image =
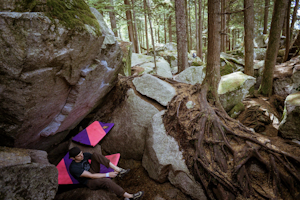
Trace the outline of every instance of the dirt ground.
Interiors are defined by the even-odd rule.
[[[159,200],[163,198],[167,200],[189,200],[190,198],[184,195],[179,189],[175,188],[172,184],[168,182],[164,183],[159,183],[155,181],[149,177],[147,171],[143,167],[140,161],[126,160],[120,159],[119,165],[123,168],[129,168],[132,170],[128,174],[121,179],[116,179],[116,182],[127,191],[130,193],[134,193],[142,190],[145,192],[143,200],[152,200],[156,199]],[[124,198],[120,198],[120,200],[122,199]]]

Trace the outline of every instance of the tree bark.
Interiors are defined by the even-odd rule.
[[[167,38],[166,29],[166,25],[165,20],[166,22],[166,17],[164,13],[164,41],[165,45],[167,42]]]
[[[189,53],[191,48],[190,47],[189,35],[188,28],[188,8],[187,3],[188,5],[188,0],[185,0],[185,19],[186,23],[185,21],[186,29],[187,44],[187,50]],[[178,35],[177,36],[178,38]]]
[[[156,73],[157,72],[156,59],[155,43],[153,30],[152,25],[151,17],[150,12],[150,5],[149,0],[148,0],[147,5],[148,9],[147,7],[148,15],[148,17],[150,26],[151,36],[153,49],[154,59],[154,66],[155,64],[154,68],[154,72]]]
[[[225,45],[226,41],[226,18],[225,9],[226,5],[225,0],[221,0],[221,27],[221,52],[225,52],[226,50],[226,43]]]
[[[199,51],[197,51],[197,56],[201,58],[202,60],[203,58],[202,52],[203,44],[202,36],[203,22],[201,13],[202,9],[202,0],[200,0],[198,1],[199,7],[199,24],[198,33]]]
[[[186,25],[185,6],[185,0],[175,0],[175,5],[176,23],[177,43],[178,63],[178,73],[179,73],[188,67],[187,45],[187,34]]]
[[[197,7],[197,2],[196,0],[194,1],[195,11],[195,27],[196,31],[195,35],[196,43],[196,50],[198,56],[199,49],[199,45],[198,30],[198,22]]]
[[[135,46],[134,34],[133,30],[132,19],[132,15],[130,9],[128,9],[127,8],[126,13],[127,24],[129,37],[130,40],[133,44],[133,51],[136,52],[137,52]],[[124,0],[124,4],[130,7],[130,3],[129,0]]]
[[[110,16],[111,28],[114,33],[115,37],[118,37],[118,34],[117,29],[115,16],[114,9],[114,1],[112,0],[110,0],[110,5],[111,3],[109,15]]]
[[[136,20],[134,7],[135,1],[133,0],[131,0],[132,2],[133,19],[134,23],[134,35],[135,43],[134,41],[136,52],[137,53],[141,52],[139,50],[139,43],[137,29],[137,24],[136,26],[137,22]]]
[[[293,33],[294,25],[297,19],[297,13],[299,4],[299,0],[294,0],[296,1],[295,6],[293,12],[292,20],[291,25],[291,29],[290,33],[292,38],[293,38]]]
[[[289,56],[290,42],[290,14],[291,0],[289,0],[286,13],[286,36],[285,51],[285,55],[283,61],[284,62],[286,62],[287,61]]]
[[[254,76],[253,62],[254,52],[254,46],[253,42],[254,36],[254,0],[244,0],[244,10],[245,8],[244,15],[244,25],[245,35],[244,39],[245,47],[245,62],[244,73],[251,76]]]
[[[284,17],[288,2],[285,0],[276,0],[274,6],[270,32],[268,45],[266,53],[265,62],[261,86],[259,92],[264,95],[267,96],[271,96],[272,94],[273,78],[277,55],[279,47],[279,45],[281,30],[283,23]]]
[[[220,79],[220,44],[221,34],[220,36],[221,19],[220,12],[221,0],[208,0],[208,38],[207,55],[207,59],[206,76],[204,82],[208,87],[208,100],[214,105],[220,109],[224,110],[219,100],[217,90],[218,90],[218,86]]]
[[[144,8],[145,12],[144,16],[145,18],[145,32],[146,40],[147,52],[147,56],[149,53],[149,46],[148,33],[147,18],[147,9],[148,11],[147,7],[148,8],[146,0],[144,0]]]
[[[169,35],[169,43],[173,42],[172,41],[172,15],[170,14],[168,19],[168,23]]]
[[[263,34],[267,34],[268,24],[268,16],[269,12],[270,0],[265,0],[264,16],[264,25]]]

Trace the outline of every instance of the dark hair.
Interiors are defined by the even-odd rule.
[[[74,147],[70,149],[69,152],[69,158],[73,157],[74,159],[81,151],[79,147]]]

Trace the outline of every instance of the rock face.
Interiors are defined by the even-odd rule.
[[[57,170],[55,166],[50,164],[47,159],[47,153],[43,151],[36,150],[20,149],[16,149],[4,147],[0,147],[0,171],[1,169],[0,178],[0,186],[1,184],[0,193],[1,199],[45,199],[54,199],[56,192],[58,188],[58,182],[57,180],[58,174]]]
[[[283,115],[283,119],[280,124],[279,126],[279,130],[282,134],[283,137],[287,138],[300,140],[300,135],[299,131],[300,127],[300,92],[298,92],[288,96],[285,101],[285,106]]]
[[[148,172],[150,177],[157,181],[162,183],[168,180],[175,186],[188,195],[192,196],[193,199],[207,199],[202,189],[201,185],[197,183],[191,175],[184,161],[182,153],[179,149],[179,145],[175,139],[167,134],[162,120],[162,117],[165,111],[162,111],[153,116],[152,122],[148,129],[148,137],[146,142],[146,146],[142,162],[143,166]]]
[[[280,65],[276,65],[275,67],[274,74],[274,84],[273,82],[274,89],[274,93],[281,96],[286,97],[290,94],[300,91],[300,57],[297,57],[292,59],[286,63]]]
[[[241,72],[237,72],[222,76],[219,84],[218,91],[220,101],[222,105],[226,111],[230,111],[233,107],[244,99],[249,92],[249,90],[255,83],[255,78],[244,74]]]
[[[190,84],[194,85],[194,84],[198,83],[202,84],[203,79],[204,80],[206,73],[206,68],[203,66],[191,66],[180,73],[174,78],[176,81]]]
[[[168,104],[176,94],[176,92],[174,88],[168,83],[154,76],[148,74],[144,74],[143,76],[135,78],[132,83],[135,85],[137,91],[146,96],[156,100],[158,102],[163,106],[167,106]]]
[[[0,44],[0,99],[1,103],[0,108],[4,113],[0,118],[1,145],[42,149],[46,150],[55,143],[59,142],[67,135],[68,131],[76,126],[101,100],[112,88],[117,74],[122,67],[121,51],[112,34],[105,24],[99,13],[92,9],[94,16],[83,0],[74,0],[67,3],[63,1],[51,0],[46,3],[52,7],[59,4],[65,16],[78,11],[78,15],[72,15],[67,24],[56,9],[52,9],[53,12],[23,12],[17,9],[20,12],[0,12],[0,27],[1,31]],[[10,7],[16,7],[17,1],[10,1]],[[9,7],[6,2],[5,7]]]
[[[127,92],[127,99],[119,105],[116,106],[113,112],[110,117],[111,121],[116,124],[111,131],[105,136],[101,142],[101,146],[103,150],[110,154],[117,153],[121,153],[121,157],[125,159],[130,159],[141,160],[144,151],[145,141],[146,134],[147,128],[151,122],[152,116],[160,111],[156,107],[145,101],[135,94],[134,89],[129,89]],[[97,120],[97,117],[94,119]]]

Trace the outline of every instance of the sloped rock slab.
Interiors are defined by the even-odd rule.
[[[148,74],[144,74],[143,76],[135,78],[132,82],[136,88],[137,91],[146,96],[157,101],[159,103],[164,106],[167,106],[168,104],[171,100],[176,94],[176,90],[168,83],[154,76]]]
[[[293,139],[300,140],[300,131],[299,133],[300,127],[300,92],[298,92],[287,96],[287,97],[285,101],[285,106],[283,115],[283,119],[280,124],[279,126],[279,130],[281,133],[282,137],[287,138]]]
[[[193,85],[197,83],[203,84],[202,83],[204,79],[206,74],[206,70],[205,66],[191,66],[180,73],[175,77],[174,78],[176,81],[191,84]]]
[[[202,189],[201,185],[197,183],[191,175],[184,161],[182,153],[179,149],[179,145],[175,139],[167,134],[162,120],[162,117],[165,112],[166,111],[162,111],[153,116],[152,122],[148,129],[148,137],[146,141],[146,146],[142,162],[143,166],[148,172],[149,176],[155,180],[162,183],[168,180],[175,186],[180,189],[184,193],[194,198],[192,199],[207,199]]]
[[[141,160],[144,152],[145,140],[147,132],[147,128],[151,122],[152,116],[160,111],[156,107],[140,98],[140,97],[136,95],[133,89],[129,89],[127,92],[127,96],[126,100],[119,105],[116,106],[113,112],[110,117],[111,122],[115,123],[115,125],[108,134],[104,137],[100,143],[103,150],[110,154],[120,153],[122,158],[126,159],[130,159]],[[96,113],[95,120],[98,120],[97,115]]]

